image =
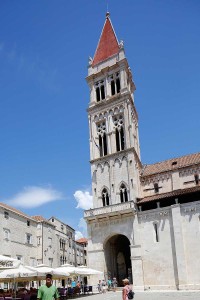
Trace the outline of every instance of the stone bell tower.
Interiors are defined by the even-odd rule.
[[[140,150],[138,134],[138,118],[134,103],[134,96],[135,86],[132,77],[132,73],[125,55],[123,42],[118,42],[117,38],[110,19],[109,13],[107,13],[105,23],[97,47],[93,60],[90,59],[89,64],[87,81],[90,88],[90,102],[88,110],[90,134],[90,155],[91,161],[92,183],[93,203],[95,208],[107,206],[132,200],[134,201],[140,194],[138,169],[140,165]]]
[[[141,168],[139,139],[138,134],[138,117],[134,103],[134,95],[135,87],[132,76],[132,73],[125,55],[123,42],[118,42],[116,35],[111,22],[109,13],[107,13],[105,22],[103,28],[95,53],[94,58],[89,58],[88,75],[86,79],[90,89],[90,101],[88,109],[89,127],[90,157],[92,180],[93,208],[83,213],[88,227],[88,265],[104,272],[105,278],[112,277],[116,277],[119,283],[126,277],[132,278],[131,248],[134,240],[133,226],[135,213],[135,203],[140,194],[140,187],[139,176]]]

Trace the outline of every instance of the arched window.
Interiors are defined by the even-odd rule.
[[[109,204],[109,198],[108,191],[105,189],[103,189],[102,194],[102,200],[103,206],[108,206]]]
[[[120,76],[119,72],[116,73],[111,75],[110,78],[111,90],[111,94],[112,96],[116,94],[116,93],[120,93],[121,87],[120,82],[120,78],[119,74]]]
[[[106,130],[106,126],[105,122],[103,122],[97,125],[97,132],[99,140],[99,149],[100,157],[104,156],[108,154],[107,145],[107,139]]]
[[[105,99],[105,84],[103,80],[100,81],[95,83],[96,97],[96,101],[98,102]]]
[[[123,183],[120,188],[120,197],[121,203],[129,201],[128,200],[128,196],[126,187]]]
[[[124,127],[123,120],[123,116],[121,115],[119,116],[115,116],[113,121],[115,129],[116,139],[116,151],[120,151],[125,149],[125,143],[124,138],[125,140],[124,134],[124,130],[123,125]]]

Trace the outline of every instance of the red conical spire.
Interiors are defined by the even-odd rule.
[[[109,13],[106,13],[106,19],[100,38],[94,57],[92,65],[94,66],[95,65],[118,53],[120,48],[119,45],[118,41],[113,28],[109,15]]]

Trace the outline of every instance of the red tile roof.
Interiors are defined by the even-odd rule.
[[[106,19],[98,44],[94,57],[92,65],[93,66],[101,62],[118,53],[120,48],[119,45],[118,41],[116,36],[108,13],[107,12]]]
[[[37,221],[41,222],[42,221],[48,222],[49,221],[42,216],[38,215],[37,216],[33,216],[31,217]]]
[[[200,164],[200,153],[194,153],[196,154],[191,154],[180,157],[167,160],[163,161],[150,165],[146,165],[143,170],[142,177],[164,172],[173,170],[189,166],[197,164]]]
[[[23,212],[15,208],[4,203],[0,203],[0,207],[5,208],[3,209],[7,209],[14,212],[15,213],[24,216],[22,217],[30,218],[31,218],[31,217],[27,215]]]
[[[164,199],[172,197],[177,197],[181,195],[193,193],[198,192],[200,191],[200,186],[196,186],[194,187],[193,187],[185,189],[180,189],[173,191],[165,193],[153,195],[152,196],[148,196],[138,200],[137,204],[139,205],[144,203]]]
[[[86,243],[87,245],[88,241],[86,238],[81,238],[75,241],[82,244],[83,242],[85,244]]]

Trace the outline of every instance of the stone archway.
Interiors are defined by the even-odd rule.
[[[122,286],[122,280],[125,278],[129,278],[130,282],[132,282],[132,272],[131,263],[130,244],[129,240],[126,236],[119,234],[112,236],[111,238],[107,240],[104,246],[105,259],[107,272],[106,276],[111,278],[116,277],[118,282],[118,286]]]

